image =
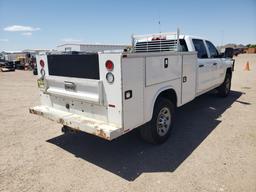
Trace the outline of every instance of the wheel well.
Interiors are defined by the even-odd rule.
[[[160,97],[170,100],[175,106],[176,108],[177,106],[177,97],[176,93],[173,89],[169,89],[164,91],[163,91],[158,95],[157,99],[161,98]]]
[[[231,68],[227,68],[226,74],[230,74],[231,77],[232,75],[232,69]]]

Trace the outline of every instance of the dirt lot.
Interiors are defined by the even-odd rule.
[[[0,191],[47,191],[51,192],[68,191],[159,191],[247,191],[256,192],[256,186],[256,55],[244,55],[236,57],[236,67],[233,77],[232,92],[228,98],[220,98],[212,93],[204,95],[179,109],[176,125],[171,138],[168,142],[160,146],[153,146],[140,141],[135,131],[111,142],[87,134],[63,135],[60,130],[61,125],[28,113],[28,107],[39,104],[39,97],[36,82],[36,78],[31,72],[19,71],[7,73],[0,73],[0,187]],[[243,71],[243,66],[246,61],[250,62],[251,71]]]

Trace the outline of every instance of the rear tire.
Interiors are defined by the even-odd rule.
[[[231,75],[230,73],[226,73],[225,79],[223,83],[217,88],[218,94],[219,96],[223,97],[227,97],[229,95],[231,86]]]
[[[33,73],[33,75],[38,75],[37,69],[36,71],[34,68]]]
[[[79,132],[78,130],[72,129],[72,128],[65,125],[63,125],[63,128],[62,126],[61,131],[65,134],[73,134]]]
[[[163,143],[169,138],[171,131],[173,127],[173,124],[175,112],[175,108],[172,102],[167,99],[163,98],[159,98],[155,103],[153,115],[151,121],[146,124],[141,128],[140,129],[140,134],[143,139],[147,142],[155,144],[159,144]]]

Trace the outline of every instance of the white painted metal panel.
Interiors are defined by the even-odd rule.
[[[169,72],[169,73],[174,75],[169,75],[168,72],[167,72],[162,69],[161,68],[163,63],[157,63],[154,69],[154,70],[150,71],[152,77],[153,76],[160,79],[158,80],[161,82],[154,84],[150,85],[146,85],[146,80],[145,82],[145,86],[143,92],[143,116],[144,118],[143,123],[145,123],[151,120],[154,106],[156,100],[158,96],[161,92],[166,90],[171,89],[175,91],[177,96],[177,105],[178,107],[182,105],[181,100],[181,83],[182,69],[182,56],[186,54],[189,60],[189,56],[190,57],[194,58],[196,54],[195,52],[190,53],[190,52],[177,53],[169,52],[163,52],[159,53],[144,53],[128,54],[127,58],[145,58],[145,63],[148,57],[151,61],[155,59],[158,61],[169,57],[173,59],[173,61],[179,61],[175,63],[169,62],[168,64],[170,68],[172,67],[174,71]],[[145,79],[147,75],[148,76],[146,66],[145,67]],[[162,77],[165,78],[165,81],[162,81]],[[154,73],[153,75],[154,72],[158,74],[157,77]],[[157,65],[159,68],[157,72],[156,69],[157,70]],[[173,79],[169,77],[177,77]],[[137,111],[135,115],[138,115]],[[176,59],[174,58],[172,57],[176,57]],[[125,120],[126,116],[124,116]],[[165,77],[162,76],[165,75]],[[139,102],[138,105],[140,105]]]
[[[107,111],[106,107],[97,104],[89,103],[85,100],[78,100],[74,98],[63,97],[61,96],[47,95],[49,96],[49,100],[51,103],[51,105],[45,105],[59,110],[68,112],[81,115],[89,118],[93,118],[96,120],[101,120],[107,122],[108,122],[108,118]],[[46,99],[47,94],[45,94],[41,97]],[[70,108],[68,109],[66,108],[66,104],[69,104]]]
[[[167,81],[174,80],[180,77],[181,72],[181,56],[176,54],[174,55],[159,56],[153,57],[146,57],[146,86],[149,86],[155,84],[161,83]],[[167,63],[164,62],[169,62]]]
[[[203,93],[204,92],[215,85],[215,77],[216,71],[215,66],[213,66],[211,59],[202,59],[198,58],[198,69],[197,86],[197,94]]]
[[[176,93],[177,97],[177,106],[180,106],[181,104],[181,97],[180,99],[181,93],[181,78],[179,78],[172,81],[162,82],[164,83],[157,84],[150,86],[146,87],[144,90],[144,121],[145,123],[151,120],[153,112],[155,102],[158,96],[161,92],[169,89],[173,89]],[[181,65],[180,66],[181,68]]]
[[[226,73],[226,69],[227,65],[225,64],[225,60],[227,59],[222,58],[218,60],[216,75],[216,85],[217,83],[219,85],[223,83]]]
[[[93,44],[81,44],[81,51],[90,52],[102,52],[108,50],[119,50],[119,52],[123,52],[121,51],[127,47],[127,45],[109,45]]]
[[[192,55],[183,55],[182,70],[182,104],[184,104],[194,99],[196,94],[196,83],[197,65],[197,58],[196,54]]]
[[[104,102],[106,106],[108,113],[108,119],[109,123],[114,123],[117,127],[122,127],[123,123],[122,116],[122,100],[121,73],[121,54],[115,53],[99,53],[99,57],[100,77],[101,81],[102,80],[103,84]],[[105,61],[110,60],[114,63],[114,67],[111,72],[114,76],[114,81],[112,84],[108,83],[106,79],[106,74],[110,71],[108,71],[105,66]],[[115,106],[113,107],[110,106]]]
[[[47,62],[48,64],[47,55],[44,53],[40,53],[40,54],[36,56],[37,67],[38,75],[39,79],[42,75],[41,72],[42,67],[40,65],[40,60],[43,60],[45,64],[44,68],[45,74],[45,76],[48,76],[49,74],[48,66]]]
[[[107,111],[106,107],[102,104],[103,102],[103,96],[102,98],[103,93],[102,82],[99,80],[93,80],[77,78],[65,77],[50,76],[46,76],[45,81],[47,87],[46,91],[42,91],[40,95],[42,104],[46,106],[50,107],[67,112],[81,115],[90,118],[94,118],[97,120],[101,120],[108,121],[107,116]],[[65,81],[73,82],[76,86],[76,90],[72,91],[65,90],[64,83],[65,85]],[[67,109],[66,105],[70,105]]]
[[[123,103],[124,129],[126,130],[135,128],[143,124],[144,123],[144,119],[143,115],[144,113],[143,108],[144,110],[143,101],[143,92],[145,84],[144,69],[145,64],[145,60],[144,56],[139,58],[123,58],[122,61],[122,79],[123,85]],[[131,91],[130,93],[132,94],[131,98],[127,99],[125,97],[125,92],[127,91]]]
[[[77,78],[66,77],[48,76],[45,80],[48,86],[47,93],[54,95],[59,96],[75,99],[82,100],[86,102],[91,102],[97,104],[103,104],[102,91],[102,81],[98,80],[85,79]],[[64,86],[66,82],[71,82],[75,84],[75,90],[71,91],[70,90],[66,90]]]
[[[82,44],[66,43],[68,44],[58,45],[57,47],[57,51],[65,52],[66,51],[74,51],[91,52],[99,52],[107,50],[121,50],[121,51],[126,48],[127,48],[128,45],[114,45],[108,44],[110,45],[98,44]]]

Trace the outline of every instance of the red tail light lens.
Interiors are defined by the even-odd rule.
[[[43,69],[45,65],[45,64],[43,60],[40,60],[40,65]]]
[[[112,61],[111,60],[107,60],[105,64],[106,67],[108,71],[112,71],[114,67],[114,65]]]

